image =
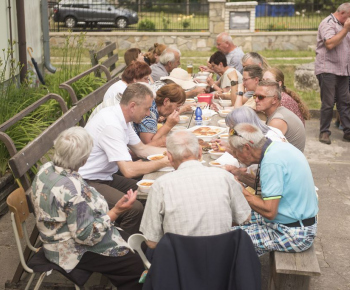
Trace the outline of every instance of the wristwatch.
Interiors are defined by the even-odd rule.
[[[231,86],[234,86],[238,84],[238,81],[231,80]]]
[[[243,96],[244,93],[242,91],[238,91],[236,94],[236,95]]]

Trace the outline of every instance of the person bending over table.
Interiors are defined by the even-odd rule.
[[[94,145],[91,153],[85,165],[80,168],[79,172],[89,185],[95,187],[106,199],[110,208],[130,189],[137,190],[137,182],[134,178],[157,170],[163,167],[169,166],[169,162],[167,158],[155,161],[145,162],[133,162],[130,154],[129,149],[139,157],[145,158],[149,155],[163,153],[164,149],[143,144],[133,129],[132,122],[140,123],[144,117],[149,115],[153,99],[153,93],[147,86],[147,84],[137,83],[128,86],[123,94],[120,104],[104,108],[97,113],[93,119],[88,122],[85,128],[92,137],[94,141]],[[121,227],[130,234],[138,232],[143,210],[142,204],[137,200],[133,205],[131,209],[120,215],[117,220]]]
[[[194,236],[209,236],[229,232],[233,223],[240,224],[249,220],[251,210],[243,196],[241,187],[231,174],[219,168],[203,166],[200,161],[202,154],[201,148],[195,135],[187,131],[175,131],[166,139],[167,152],[171,165],[177,170],[160,177],[153,184],[148,196],[144,214],[141,223],[140,230],[147,238],[147,244],[150,248],[154,248],[165,233],[169,232],[181,235]]]
[[[234,230],[240,228],[246,231],[252,239],[258,256],[270,251],[301,252],[311,247],[317,231],[317,224],[318,202],[311,170],[305,157],[301,151],[289,143],[281,142],[273,142],[269,139],[254,125],[243,123],[235,126],[233,134],[229,140],[238,160],[247,166],[254,164],[259,164],[256,183],[256,191],[260,178],[261,188],[261,195],[253,195],[242,186],[244,196],[252,209],[252,218],[250,223],[231,228]]]
[[[179,112],[180,107],[184,104],[186,97],[184,90],[177,84],[173,83],[164,86],[157,91],[155,100],[153,100],[152,106],[150,110],[151,114],[147,116],[139,123],[134,123],[134,127],[136,132],[139,136],[142,142],[146,144],[157,146],[165,146],[165,142],[166,136],[174,126],[178,123],[180,119]],[[160,116],[166,118],[166,121],[163,126],[157,129],[158,120]]]
[[[139,256],[130,252],[127,242],[128,234],[116,228],[113,223],[122,213],[131,208],[136,199],[137,192],[130,190],[109,210],[107,203],[95,188],[91,187],[86,183],[78,172],[79,167],[85,163],[93,146],[93,140],[86,130],[80,127],[72,127],[59,135],[55,141],[55,150],[52,162],[45,163],[39,170],[32,184],[31,199],[35,213],[36,224],[39,231],[45,255],[49,261],[58,265],[68,272],[77,269],[101,273],[109,278],[113,285],[120,290],[139,290],[143,287],[137,282],[144,269],[142,262]]]

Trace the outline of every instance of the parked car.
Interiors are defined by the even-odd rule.
[[[104,0],[61,0],[54,8],[54,22],[64,22],[66,27],[71,28],[77,27],[78,23],[91,24],[113,24],[120,28],[125,28],[129,25],[138,23],[138,17],[137,13],[129,9],[123,8],[116,8],[112,1]]]

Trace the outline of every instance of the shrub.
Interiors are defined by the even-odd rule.
[[[155,31],[155,23],[148,19],[146,19],[141,21],[140,21],[138,26],[138,30]]]

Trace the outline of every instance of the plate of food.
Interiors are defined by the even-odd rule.
[[[221,127],[211,126],[194,126],[194,127],[187,129],[191,132],[198,138],[202,139],[205,141],[209,141],[213,138],[217,137],[220,134],[225,133],[223,132],[227,129]]]
[[[151,161],[155,161],[158,160],[165,158],[166,154],[166,152],[162,153],[164,154],[156,154],[147,156],[147,159]]]
[[[209,163],[210,166],[215,167],[222,167],[223,165],[215,160],[211,161]]]

